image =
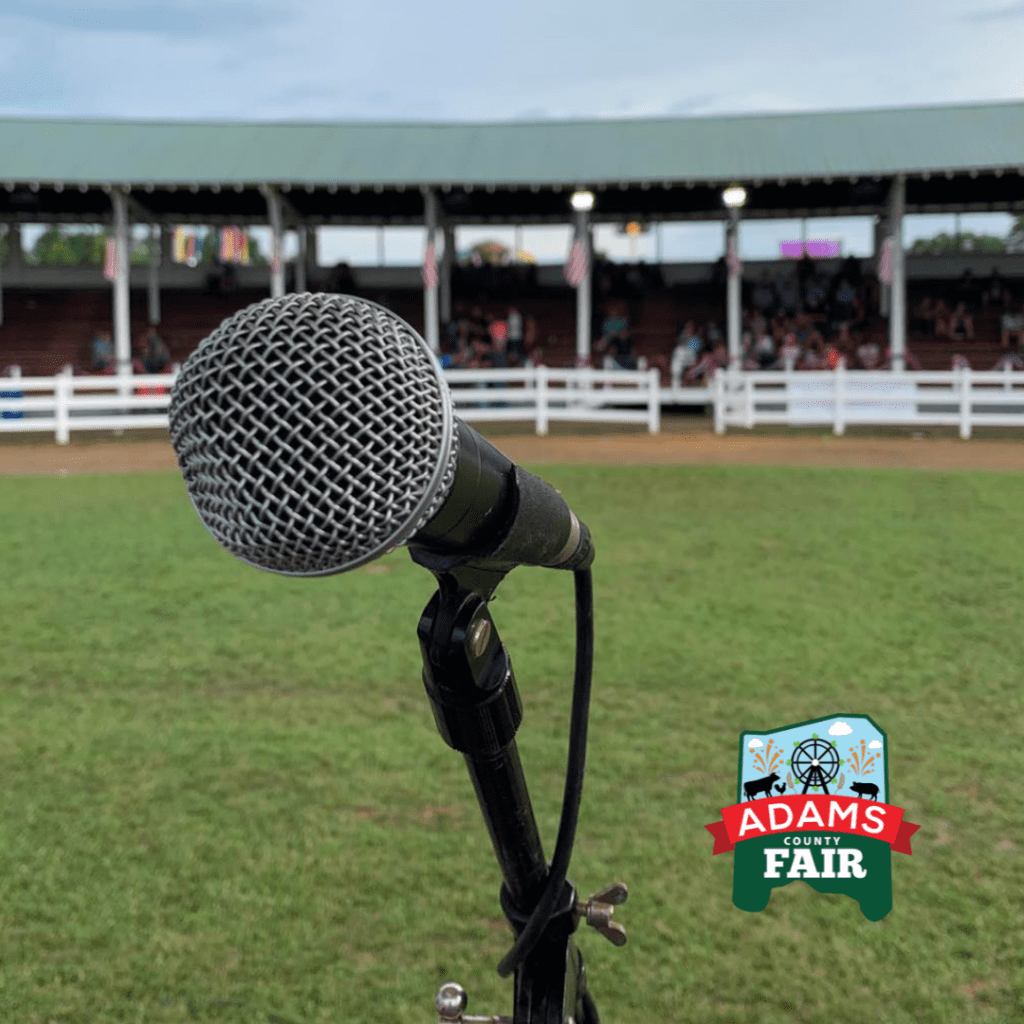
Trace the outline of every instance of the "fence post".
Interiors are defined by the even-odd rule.
[[[744,401],[745,427],[752,430],[754,426],[754,378],[752,372],[746,372],[745,377],[742,378],[744,386]],[[742,372],[737,369],[736,373],[738,375]]]
[[[535,367],[536,421],[536,434],[545,436],[548,432],[548,401],[547,368],[544,364]]]
[[[724,388],[723,384],[724,372],[721,368],[716,368],[712,380],[714,420],[714,427],[716,434],[724,434],[726,428],[724,410]]]
[[[1013,367],[1011,362],[1008,358],[1003,366],[1004,374],[1004,390],[1008,391],[1012,391],[1012,379]]]
[[[654,434],[660,432],[660,371],[652,368],[648,373],[649,386],[648,425],[649,433]]]
[[[971,369],[962,365],[959,369],[960,379],[960,435],[962,439],[968,439],[971,435]]]
[[[834,435],[841,436],[845,431],[845,387],[846,365],[845,356],[841,356],[834,372],[835,406]]]
[[[55,438],[58,444],[67,444],[69,440],[69,416],[68,401],[73,388],[73,382],[69,367],[65,367],[54,379],[55,419]]]

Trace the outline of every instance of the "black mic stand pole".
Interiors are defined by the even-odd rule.
[[[463,754],[503,876],[500,904],[518,937],[547,885],[548,871],[514,736],[523,716],[511,663],[488,611],[486,603],[507,572],[458,563],[453,559],[410,547],[413,559],[435,573],[440,588],[423,611],[417,630],[424,664],[423,680],[439,732],[447,744]],[[537,944],[515,971],[513,1024],[597,1024],[598,1017],[586,989],[582,958],[571,938],[582,915],[619,945],[626,938],[621,926],[610,924],[610,908],[594,900],[578,903],[573,885],[567,880]],[[465,995],[457,985],[444,986],[437,1004],[443,1020],[499,1020],[495,1018],[464,1018]],[[610,903],[623,901],[625,887],[603,894]]]

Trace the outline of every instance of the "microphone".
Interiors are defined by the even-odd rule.
[[[204,526],[229,553],[259,569],[290,576],[322,576],[352,570],[406,543],[427,568],[467,565],[503,571],[525,563],[581,571],[594,561],[590,533],[552,486],[517,466],[456,415],[440,364],[421,336],[402,318],[374,302],[347,295],[303,293],[265,300],[238,311],[205,337],[184,364],[173,389],[169,411],[170,436],[190,498]]]

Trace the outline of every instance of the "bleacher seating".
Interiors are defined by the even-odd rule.
[[[5,289],[3,297],[4,318],[0,330],[0,367],[17,363],[25,375],[52,375],[69,363],[79,372],[88,372],[89,341],[100,329],[111,329],[113,309],[110,290]],[[716,296],[707,283],[656,289],[627,298],[635,354],[662,368],[667,383],[667,364],[682,324],[691,319],[701,326],[713,319],[725,331],[724,295]],[[550,366],[573,366],[576,347],[576,299],[569,287],[538,290],[508,298],[453,296],[453,302],[469,309],[479,306],[484,313],[503,319],[511,304],[536,321],[536,343],[543,351],[543,361]],[[197,289],[163,289],[161,293],[162,323],[158,326],[175,362],[183,360],[220,321],[238,309],[267,297],[266,289],[239,289],[222,293]],[[975,317],[974,341],[939,339],[911,333],[907,347],[925,369],[949,369],[954,354],[964,355],[975,369],[988,369],[1003,355],[999,342],[1000,310],[979,310]],[[424,319],[422,292],[414,288],[372,289],[358,293],[385,304],[422,332]],[[148,328],[147,297],[143,289],[133,289],[131,296],[131,332],[134,340]],[[887,348],[887,321],[876,312],[870,318],[865,338]],[[596,301],[591,324],[595,338],[599,336],[603,312]],[[911,300],[929,285],[914,283]]]

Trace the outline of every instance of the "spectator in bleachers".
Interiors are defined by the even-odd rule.
[[[704,339],[708,348],[713,349],[720,344],[725,344],[725,338],[718,326],[716,321],[712,320],[706,324],[704,332]]]
[[[755,335],[753,354],[758,367],[762,369],[770,369],[776,366],[776,345],[774,339],[766,328],[759,333]]]
[[[610,303],[603,323],[601,336],[597,344],[597,353],[606,353],[610,356],[614,366],[620,369],[637,369],[637,363],[632,350],[632,340],[624,303]]]
[[[873,342],[864,342],[856,350],[856,357],[860,368],[867,370],[878,369],[881,356],[881,351],[879,345]]]
[[[507,314],[508,334],[508,342],[507,346],[510,365],[515,366],[521,366],[525,360],[524,327],[522,315],[516,307],[510,307]]]
[[[950,322],[951,314],[948,306],[945,300],[940,298],[935,301],[933,308],[934,333],[936,338],[950,338]]]
[[[1001,317],[1001,345],[1003,349],[1009,350],[1012,342],[1019,349],[1024,349],[1024,303],[1021,303],[1017,312],[1015,313],[1008,309]]]
[[[791,329],[783,336],[781,344],[778,348],[778,355],[783,367],[788,369],[795,367],[802,353],[800,348],[796,340],[796,335]]]
[[[820,352],[824,347],[824,341],[821,335],[811,322],[810,317],[805,311],[796,316],[793,332],[797,343],[802,352],[806,352],[812,348]]]
[[[116,366],[116,355],[109,330],[101,330],[93,339],[90,346],[90,368],[92,372],[99,374],[111,374],[115,372]]]
[[[780,307],[789,316],[794,316],[801,311],[801,292],[795,271],[790,271],[777,286],[776,290],[778,294]]]
[[[812,314],[823,313],[828,293],[828,287],[819,274],[816,263],[807,256],[799,262],[803,271],[801,281],[801,298],[803,310]],[[807,267],[802,267],[806,261]]]
[[[993,266],[991,274],[986,282],[983,294],[983,306],[1004,307],[1008,304],[1008,293],[1003,280],[998,271],[997,267]]]
[[[702,384],[706,383],[713,375],[718,368],[728,366],[728,353],[724,343],[720,343],[711,350],[704,352],[698,362],[687,370],[684,375],[684,382]]]
[[[700,338],[693,335],[693,324],[691,320],[684,327],[679,335],[671,357],[670,366],[670,378],[673,387],[679,386],[679,383],[686,371],[696,364],[701,346]]]
[[[857,288],[851,280],[844,276],[840,276],[836,281],[828,307],[828,318],[832,332],[837,330],[845,324],[851,328],[855,325],[866,326],[863,305],[858,294]]]
[[[910,332],[932,336],[935,332],[935,319],[932,298],[924,295],[912,308],[912,314],[908,324]]]
[[[974,327],[973,318],[968,309],[966,301],[962,300],[958,302],[949,320],[949,336],[954,339],[961,339],[974,340]]]
[[[753,307],[766,318],[771,318],[775,311],[777,300],[774,287],[771,282],[768,270],[763,269],[760,280],[753,289],[751,300]]]
[[[953,300],[964,305],[967,313],[973,313],[978,306],[979,290],[970,267],[967,267],[954,287]]]
[[[151,328],[146,337],[143,358],[143,368],[146,373],[157,374],[167,372],[171,359],[169,349],[155,328]]]

